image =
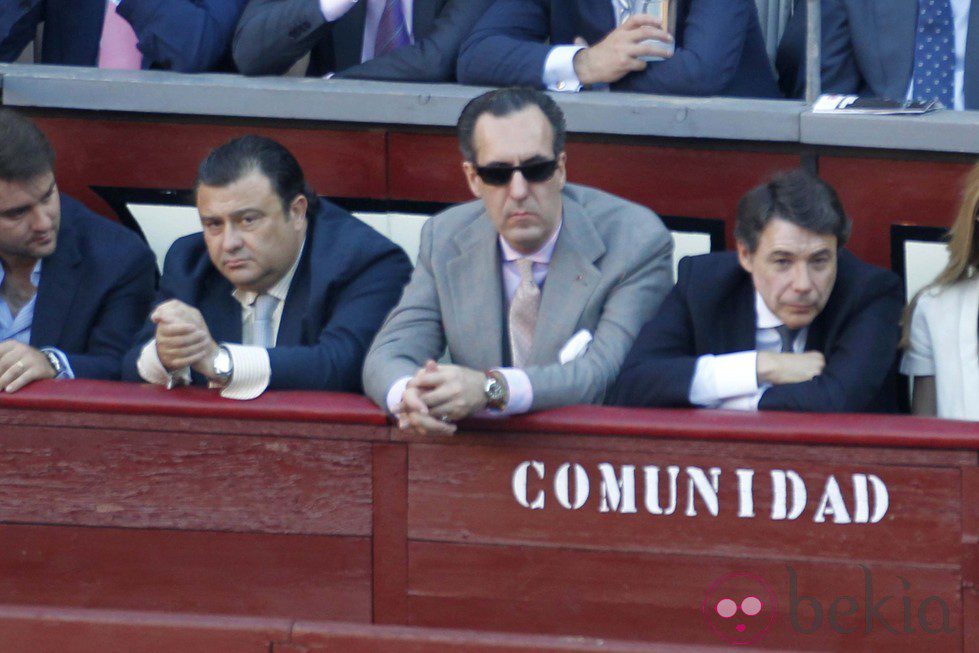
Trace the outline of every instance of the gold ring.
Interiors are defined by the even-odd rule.
[[[19,369],[24,369],[25,367],[25,365],[22,360],[18,360],[15,364]]]

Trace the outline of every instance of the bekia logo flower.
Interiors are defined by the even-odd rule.
[[[702,608],[703,615],[709,627],[725,643],[739,645],[754,643],[761,639],[774,624],[777,613],[777,600],[774,593],[766,582],[759,577],[746,573],[732,573],[716,579],[707,591]]]

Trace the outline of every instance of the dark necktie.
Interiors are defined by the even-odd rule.
[[[374,56],[377,57],[385,55],[401,47],[410,43],[410,39],[407,28],[401,0],[386,0],[382,11],[375,40]]]
[[[792,329],[783,324],[775,328],[781,340],[781,353],[794,353],[793,344],[800,330],[798,329]]]
[[[915,98],[923,100],[939,99],[947,108],[953,108],[954,68],[955,61],[953,16],[949,0],[918,0],[919,7],[915,41],[914,73],[913,77],[914,87],[913,94]]]

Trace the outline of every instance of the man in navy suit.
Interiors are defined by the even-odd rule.
[[[484,85],[513,85],[571,91],[593,86],[633,92],[700,96],[779,97],[765,47],[754,0],[678,0],[674,53],[645,40],[665,40],[669,37],[654,19],[643,14],[626,17],[629,0],[497,0],[486,12],[461,47],[456,76],[461,83]],[[662,61],[644,61],[647,56],[665,57]]]
[[[398,81],[441,82],[454,81],[456,60],[460,45],[492,0],[251,0],[244,12],[236,30],[233,47],[235,61],[241,72],[250,75],[282,74],[305,55],[310,54],[306,75],[319,77],[331,73],[350,78]],[[404,42],[398,47],[382,47],[383,53],[376,46],[385,40],[380,24],[396,9],[395,20],[404,27]]]
[[[916,61],[916,30],[926,29],[927,15],[923,16],[918,0],[824,0],[821,4],[821,75],[823,92],[851,94],[902,100],[912,97],[932,99],[928,94],[914,88],[911,75],[919,63],[926,63],[929,52],[921,49],[923,60]],[[932,5],[948,4],[944,9],[950,19],[947,34],[951,35],[950,59],[946,71],[952,75],[951,101],[947,108],[979,110],[979,6],[973,6],[972,0],[936,0]],[[790,97],[800,97],[804,94],[806,13],[803,0],[797,0],[796,7],[779,47],[778,60],[781,87]]]
[[[121,357],[150,306],[156,280],[156,268],[152,253],[136,234],[88,210],[76,201],[59,194],[53,172],[54,154],[48,141],[33,123],[7,109],[0,110],[0,318],[0,389],[11,393],[36,380],[50,378],[119,379]]]
[[[200,166],[195,194],[204,232],[178,239],[167,253],[157,306],[126,357],[123,376],[171,386],[192,381],[221,388],[222,396],[240,399],[255,398],[267,388],[359,391],[362,360],[378,328],[399,297],[412,269],[409,260],[399,247],[339,207],[318,198],[306,185],[299,163],[281,144],[261,136],[244,136],[214,149]]]
[[[625,362],[609,403],[634,406],[698,406],[750,410],[786,410],[820,412],[891,412],[896,409],[895,365],[903,296],[895,274],[862,262],[843,249],[851,227],[832,188],[801,170],[783,174],[749,192],[740,202],[735,230],[737,252],[708,254],[681,260],[677,283],[652,320],[644,326]]]
[[[96,66],[99,62],[100,48],[107,11],[114,9],[134,31],[143,68],[163,69],[184,72],[232,69],[230,46],[234,28],[247,0],[107,0],[52,0],[14,0],[0,3],[0,62],[14,61],[29,42],[34,40],[38,25],[43,22],[44,28],[40,63],[86,66]]]

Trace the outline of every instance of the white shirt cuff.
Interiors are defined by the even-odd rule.
[[[233,367],[232,377],[228,384],[220,390],[221,397],[239,400],[247,400],[256,398],[266,390],[270,381],[271,369],[268,351],[262,347],[222,343],[227,348],[231,358]]]
[[[320,9],[326,21],[331,22],[335,21],[341,17],[351,9],[356,4],[357,0],[319,0]]]
[[[691,404],[710,407],[719,407],[720,403],[730,399],[758,394],[757,371],[757,351],[747,351],[720,355],[705,355],[698,358],[689,393],[689,400]]]
[[[394,414],[396,410],[401,403],[408,383],[412,377],[410,376],[404,376],[396,381],[390,388],[386,396],[386,403],[388,412]]]
[[[173,387],[173,380],[179,381],[176,385],[187,385],[190,381],[190,369],[186,367],[172,373],[168,372],[158,357],[155,338],[147,342],[142,349],[137,362],[137,370],[141,378],[148,383]]]
[[[586,46],[574,45],[553,46],[545,60],[542,83],[548,90],[557,91],[578,92],[582,87],[574,69],[573,60],[576,53]]]

